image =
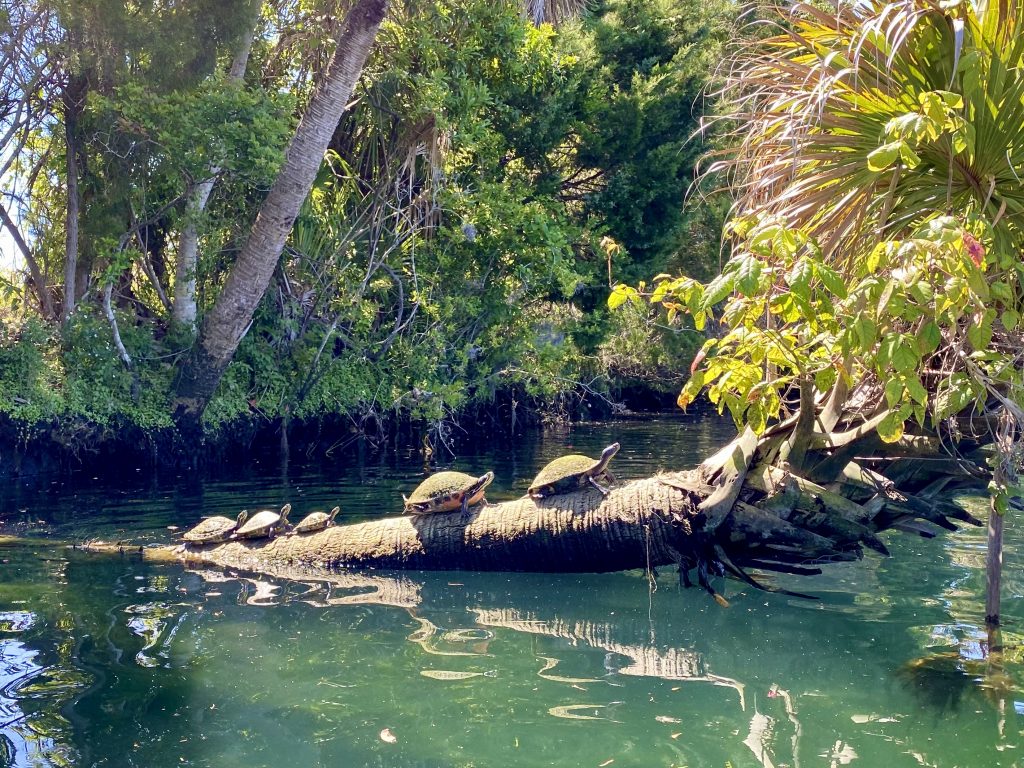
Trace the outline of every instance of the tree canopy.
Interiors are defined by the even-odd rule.
[[[557,408],[574,394],[608,392],[622,371],[674,376],[693,337],[607,313],[608,279],[630,279],[676,267],[707,274],[717,257],[718,210],[683,206],[701,144],[689,140],[705,111],[704,90],[731,25],[729,6],[670,0],[652,4],[618,0],[595,4],[580,18],[551,25],[529,21],[515,2],[445,1],[391,7],[263,297],[204,416],[209,430],[238,421],[340,415],[386,419],[393,413],[441,426],[462,411],[503,396],[529,407]],[[14,33],[0,72],[7,91],[0,199],[25,272],[3,274],[0,412],[17,424],[47,424],[64,417],[153,428],[170,426],[175,389],[198,326],[214,307],[282,164],[284,152],[324,72],[347,9],[313,3],[195,3],[129,5],[103,0],[72,2],[5,3],[0,16]],[[191,299],[198,318],[175,311]]]

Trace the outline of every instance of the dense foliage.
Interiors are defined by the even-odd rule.
[[[739,193],[732,223],[733,252],[721,275],[709,283],[663,276],[649,297],[670,312],[690,314],[699,326],[714,314],[723,321],[723,333],[705,342],[679,400],[684,407],[705,388],[713,401],[759,433],[793,409],[802,383],[812,383],[822,402],[854,405],[862,414],[859,433],[876,432],[883,442],[911,444],[916,437],[937,436],[950,445],[996,441],[1001,450],[993,488],[997,510],[1005,510],[1020,458],[1018,437],[1024,422],[1021,355],[1024,185],[1021,180],[1024,103],[1024,7],[1019,2],[995,6],[907,1],[824,12],[812,6],[795,6],[782,32],[741,53],[731,88],[743,133],[737,152],[720,166],[735,175]],[[840,445],[830,426],[814,426],[809,441]],[[612,296],[612,304],[639,299],[635,290],[620,286]]]
[[[237,419],[399,414],[438,424],[501,393],[534,408],[556,408],[571,393],[607,390],[616,375],[652,379],[676,368],[693,335],[650,328],[644,316],[611,317],[604,302],[610,282],[673,268],[704,274],[717,258],[717,209],[683,205],[702,144],[690,140],[704,111],[703,92],[729,27],[728,6],[681,0],[609,0],[557,28],[529,23],[514,2],[441,0],[392,7],[270,286],[205,418],[212,429]],[[12,109],[0,117],[7,137],[1,199],[26,272],[4,275],[0,345],[0,413],[28,425],[73,416],[101,424],[170,425],[174,381],[195,329],[170,322],[186,230],[198,237],[198,260],[190,271],[200,315],[212,305],[282,160],[283,151],[332,47],[331,34],[342,20],[317,3],[187,2],[168,7],[98,1],[3,3],[0,19],[13,33],[2,73]]]

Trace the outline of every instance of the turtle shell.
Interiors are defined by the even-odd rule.
[[[334,519],[340,511],[340,507],[335,506],[330,513],[319,511],[315,511],[309,514],[294,526],[293,533],[306,533],[318,531],[326,528],[333,524]]]
[[[249,512],[243,510],[236,519],[220,516],[214,516],[206,518],[182,536],[186,542],[196,544],[215,543],[227,540],[232,532],[246,521]]]
[[[472,506],[484,500],[484,489],[493,481],[494,475],[491,471],[479,477],[456,471],[442,471],[432,475],[422,482],[409,497],[404,497],[405,511],[411,514],[425,514],[458,510],[462,507],[463,501],[468,495],[467,506]]]
[[[273,536],[276,531],[284,527],[287,523],[287,517],[291,508],[291,504],[285,504],[280,513],[269,510],[261,510],[249,518],[247,522],[235,531],[235,536],[239,538],[257,538],[267,536]]]
[[[600,458],[596,460],[581,454],[573,454],[560,457],[547,464],[536,476],[528,490],[528,494],[534,498],[542,498],[552,495],[572,492],[584,486],[592,479],[596,481],[606,475],[609,462],[619,449],[619,443],[614,443],[603,450]]]

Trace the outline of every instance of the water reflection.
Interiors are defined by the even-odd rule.
[[[996,669],[982,625],[982,531],[967,531],[928,542],[895,535],[885,538],[895,557],[829,566],[819,578],[777,577],[779,586],[821,595],[819,604],[755,592],[733,582],[723,587],[733,607],[722,610],[697,590],[680,590],[668,572],[652,584],[640,573],[593,575],[341,572],[328,577],[290,568],[259,575],[88,557],[28,543],[3,548],[0,584],[0,724],[11,718],[0,764],[102,766],[445,766],[482,765],[735,766],[1014,766],[1022,727],[1020,607],[1020,533],[1007,529],[1008,598],[1002,656]],[[423,472],[418,458],[392,454],[325,468],[258,471],[208,482],[162,480],[154,485],[33,492],[0,488],[0,523],[7,531],[6,509],[26,531],[41,528],[68,539],[96,535],[167,541],[167,526],[187,527],[201,516],[293,501],[298,511],[340,503],[349,521],[394,512],[393,503]],[[623,479],[691,464],[719,440],[713,429],[665,425],[604,425],[551,440],[522,441],[514,450],[486,444],[451,468],[494,467],[494,498],[520,496],[539,465],[567,449],[593,454],[612,441],[623,442],[615,467]]]

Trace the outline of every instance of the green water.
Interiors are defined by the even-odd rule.
[[[986,685],[982,618],[983,532],[974,529],[929,540],[885,534],[895,557],[827,567],[823,576],[777,582],[822,597],[816,602],[760,593],[732,582],[722,587],[732,606],[723,610],[698,589],[682,590],[667,570],[652,585],[643,573],[584,575],[368,572],[326,581],[261,577],[94,557],[42,546],[0,546],[0,766],[283,766],[684,766],[804,766],[1024,766],[1024,694],[1020,661],[1021,533],[1011,519],[1007,533],[1005,601],[1008,651],[997,684]],[[313,468],[269,460],[207,481],[120,468],[117,482],[80,477],[65,483],[36,479],[0,488],[0,533],[44,532],[55,537],[122,536],[142,541],[169,541],[168,525],[187,526],[203,515],[292,500],[297,513],[338,502],[350,521],[394,513],[399,493],[416,484],[423,460],[411,452],[339,456]],[[729,429],[713,419],[583,426],[569,433],[536,435],[511,448],[464,449],[451,468],[497,472],[490,499],[521,495],[537,467],[567,448],[593,453],[615,438],[624,445],[613,464],[620,479],[691,465],[724,440]]]

